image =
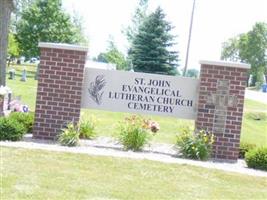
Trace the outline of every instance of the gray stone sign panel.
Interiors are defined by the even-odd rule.
[[[147,114],[151,114],[191,119],[196,119],[196,108],[199,80],[190,78],[140,73],[120,71],[85,68],[85,72],[82,95],[82,108],[89,108],[107,110],[121,112],[129,112]]]

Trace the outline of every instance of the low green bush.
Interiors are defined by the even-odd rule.
[[[72,123],[69,123],[66,128],[62,130],[61,134],[59,136],[58,140],[61,145],[66,146],[77,146],[79,143],[79,131],[76,125]]]
[[[202,160],[206,160],[210,157],[212,150],[212,145],[214,141],[214,137],[213,134],[208,133],[203,130],[197,131],[199,132],[194,133],[187,127],[181,128],[181,132],[177,137],[176,145],[180,148],[180,152],[182,153],[183,157],[193,159]]]
[[[256,148],[249,151],[245,154],[245,160],[247,164],[248,167],[251,168],[259,169],[267,171],[267,147],[262,147],[260,148]]]
[[[12,112],[9,116],[9,118],[14,120],[22,124],[25,128],[27,133],[31,133],[33,128],[34,120],[34,113],[30,113],[16,112]]]
[[[91,119],[86,121],[84,120],[82,120],[79,124],[79,130],[80,138],[91,139],[93,139],[95,136],[96,135],[95,130],[95,121],[92,117]]]
[[[5,117],[1,117],[0,120],[0,140],[7,140],[16,141],[21,140],[23,136],[26,132],[26,130],[24,126],[22,124],[15,120],[11,118]]]
[[[119,123],[118,132],[118,136],[119,140],[122,144],[126,150],[140,151],[150,140],[152,135],[154,135],[150,133],[156,133],[159,129],[159,125],[155,122],[153,122],[149,120],[143,119],[143,118],[139,116],[134,115],[128,118],[125,118],[125,120]]]
[[[241,142],[239,150],[239,158],[243,159],[244,157],[245,159],[245,154],[249,151],[257,147],[255,146],[257,145],[248,143]]]

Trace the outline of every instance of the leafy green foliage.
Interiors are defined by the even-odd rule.
[[[28,113],[16,112],[12,112],[9,116],[9,118],[14,120],[23,125],[27,133],[31,133],[33,128],[34,120],[34,113]]]
[[[82,27],[77,27],[78,24],[76,19],[73,21],[69,15],[62,10],[61,0],[36,0],[33,4],[24,10],[22,10],[21,17],[17,24],[16,30],[17,34],[16,36],[21,50],[23,55],[27,57],[39,56],[38,41],[47,42],[69,43],[74,44],[83,42],[83,36],[81,36],[81,31],[77,31]]]
[[[18,43],[16,39],[14,34],[13,33],[9,33],[8,40],[8,55],[12,57],[18,57],[19,55],[19,50]]]
[[[92,117],[90,120],[82,120],[79,124],[79,132],[80,138],[91,139],[93,139],[94,138],[96,133],[95,132],[95,121]]]
[[[137,7],[135,10],[134,14],[132,18],[131,25],[130,25],[124,30],[123,31],[125,34],[130,44],[132,43],[135,37],[138,33],[138,30],[140,26],[143,22],[147,16],[147,12],[149,0],[139,0],[139,2]]]
[[[69,123],[66,128],[62,130],[62,132],[59,136],[58,140],[61,145],[66,146],[77,146],[79,143],[79,132],[78,127],[73,124],[74,123]]]
[[[133,41],[129,54],[131,60],[135,71],[140,72],[155,73],[173,75],[177,73],[176,69],[178,58],[177,52],[170,50],[174,43],[174,36],[169,33],[173,27],[165,19],[165,15],[162,9],[158,8],[154,13],[145,18],[144,22],[139,26],[138,32]]]
[[[239,154],[239,158],[243,159],[244,157],[245,159],[245,154],[255,148],[256,148],[256,145],[254,144],[246,143],[242,142],[240,143]]]
[[[0,120],[0,140],[7,140],[16,141],[21,140],[23,136],[26,132],[25,128],[22,124],[15,120],[11,118],[5,117],[1,117]]]
[[[214,141],[214,137],[213,134],[206,133],[204,130],[202,130],[192,135],[192,131],[187,127],[186,127],[181,130],[181,132],[177,137],[176,145],[179,147],[182,154],[185,158],[188,158],[200,160],[207,160],[210,156],[212,149],[212,145]]]
[[[151,135],[149,132],[149,128],[152,132],[156,133],[159,129],[159,125],[155,125],[151,126],[152,124],[150,120],[146,120],[139,116],[134,115],[128,118],[125,118],[125,120],[119,124],[118,130],[119,140],[123,145],[126,150],[140,151],[150,140],[151,139]]]
[[[253,27],[251,31],[241,34],[234,38],[229,39],[228,41],[223,44],[223,48],[221,56],[222,59],[227,60],[245,62],[251,64],[251,68],[250,72],[252,75],[252,86],[255,86],[256,82],[260,82],[260,86],[263,82],[263,74],[266,73],[267,75],[267,59],[266,55],[267,43],[267,23],[256,23]]]
[[[101,62],[110,63],[115,64],[117,69],[120,70],[125,70],[127,67],[127,62],[123,54],[123,53],[120,52],[116,46],[113,40],[111,40],[110,39],[109,44],[107,51],[103,53],[103,52],[98,55],[94,60]]]
[[[221,59],[228,60],[235,62],[239,61],[239,37],[234,37],[229,39],[225,42],[222,44],[222,48]]]
[[[197,78],[199,75],[199,71],[196,69],[188,69],[186,73],[186,76],[189,77]]]
[[[267,172],[267,147],[261,148],[253,149],[247,152],[245,156],[245,160],[249,168],[253,168],[257,169],[266,170]]]

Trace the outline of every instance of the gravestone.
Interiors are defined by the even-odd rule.
[[[9,106],[8,108],[9,100],[9,96],[10,98],[12,93],[11,91],[8,87],[4,86],[6,87],[0,86],[0,116],[4,116],[4,115],[8,114]]]
[[[9,69],[9,79],[11,80],[15,80],[15,69],[11,69],[10,71]]]
[[[27,78],[27,74],[26,69],[23,69],[22,74],[21,81],[26,82]]]

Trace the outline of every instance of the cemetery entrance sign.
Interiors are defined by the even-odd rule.
[[[203,129],[214,134],[216,139],[213,145],[213,158],[220,160],[234,161],[238,160],[242,122],[244,99],[247,77],[250,66],[243,63],[235,63],[219,61],[201,61],[200,79],[183,78],[168,76],[139,73],[118,71],[91,69],[85,67],[88,48],[79,46],[66,44],[39,43],[41,56],[40,57],[40,64],[34,126],[33,133],[33,138],[44,139],[56,139],[61,130],[67,123],[72,122],[77,123],[80,119],[80,112],[81,108],[90,108],[117,111],[160,115],[191,119],[195,120],[195,129],[199,130]]]
[[[197,99],[199,80],[190,78],[179,77],[131,72],[85,68],[82,96],[82,108],[88,108],[108,110],[120,112],[130,112],[146,114],[153,114],[190,119],[196,119],[197,112],[196,103]]]

